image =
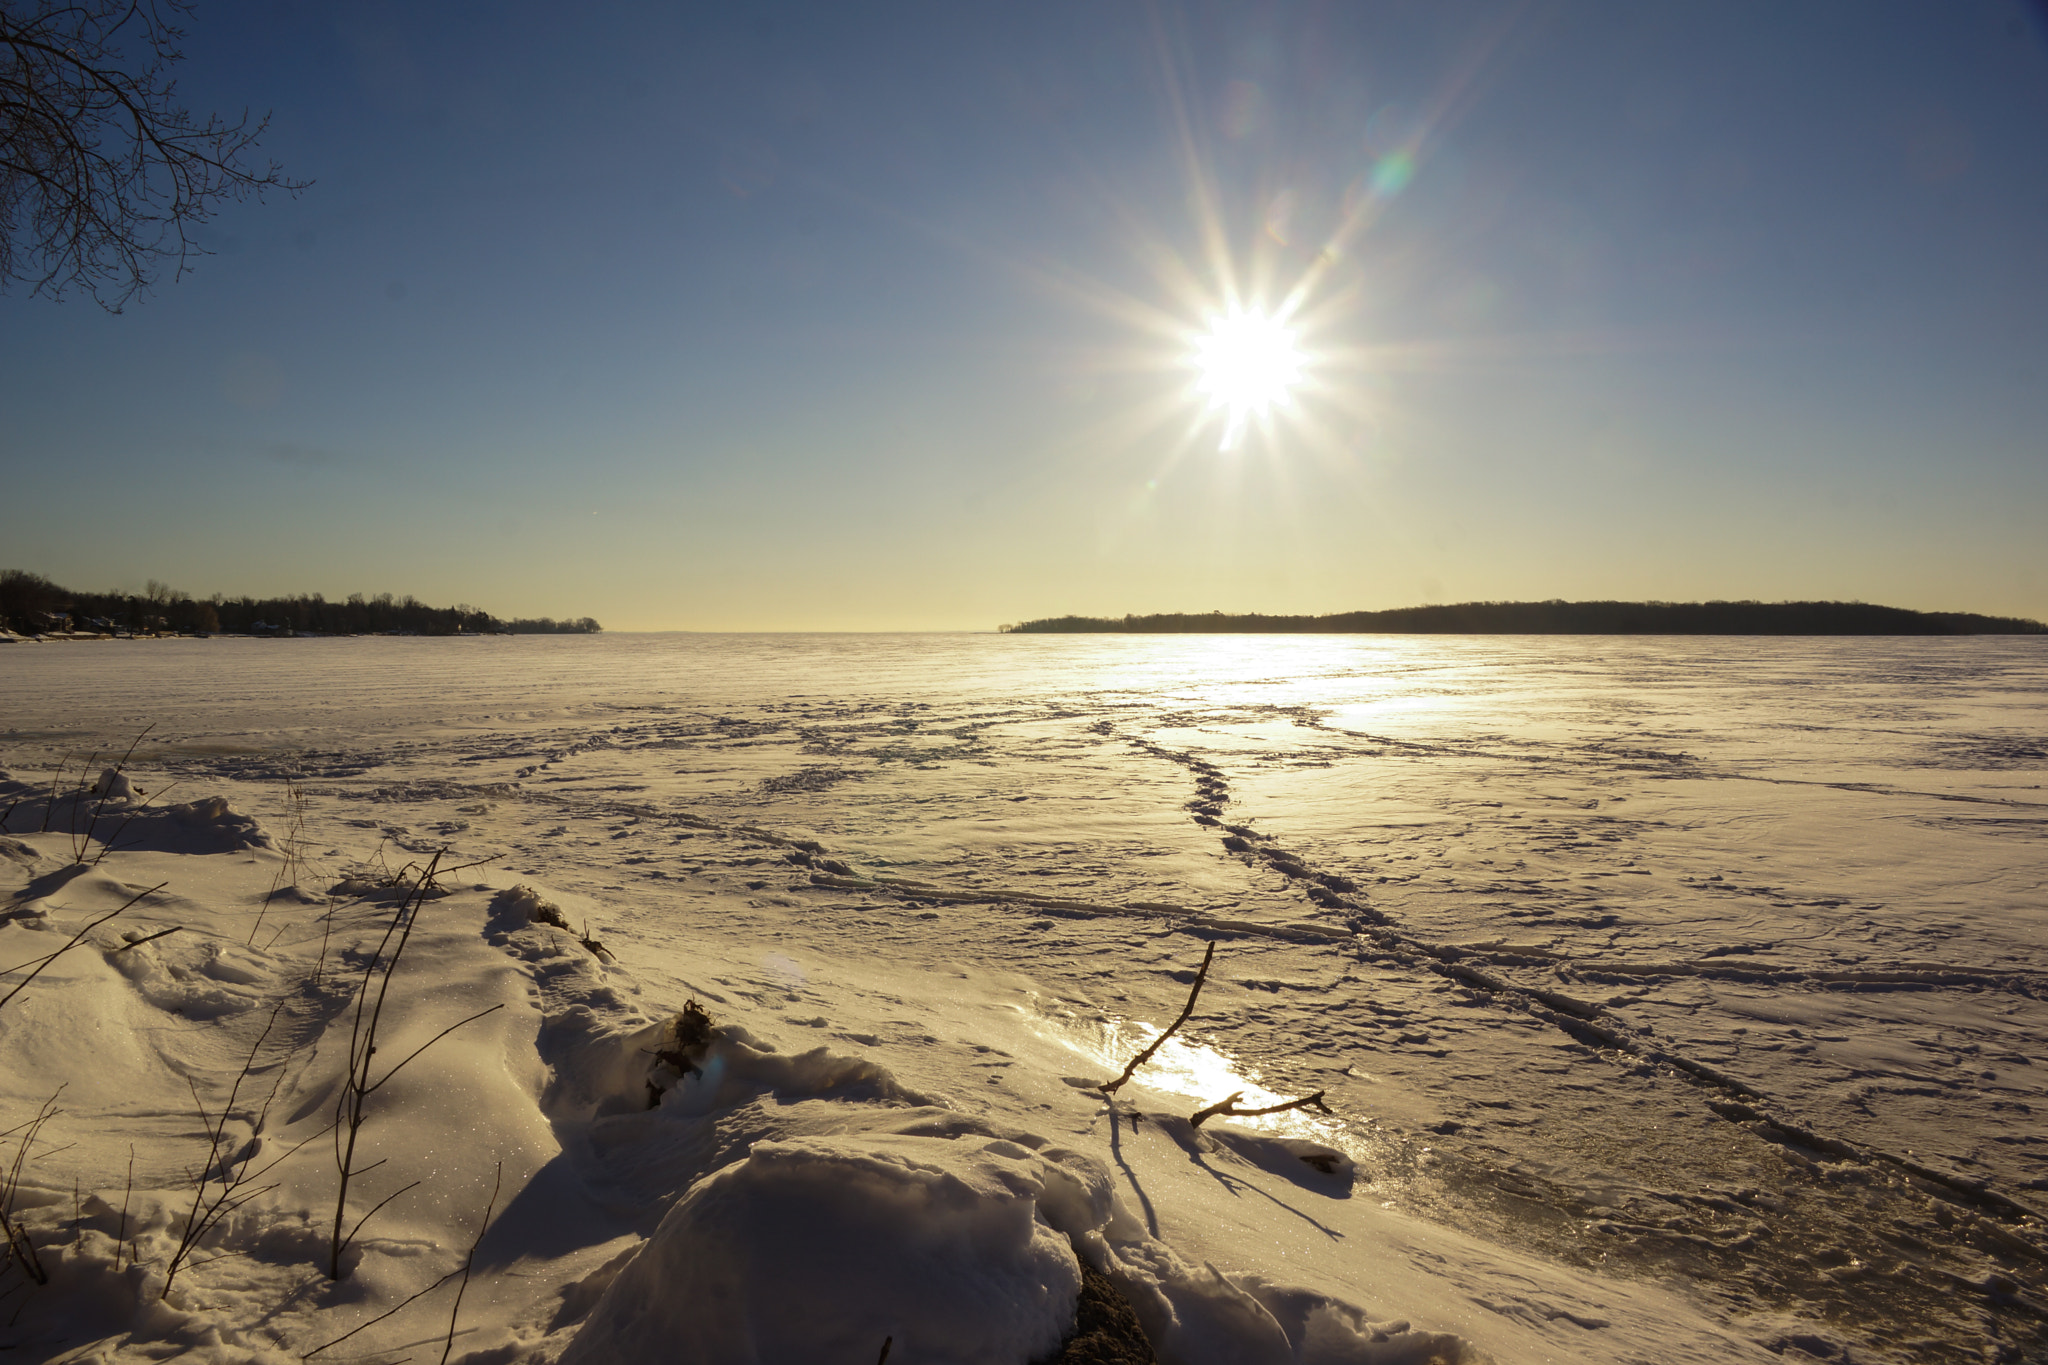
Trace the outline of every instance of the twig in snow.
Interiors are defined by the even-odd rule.
[[[335,907],[330,897],[326,911],[321,917],[323,932],[320,953],[310,980],[312,985],[317,986],[322,977],[328,952],[335,911]]]
[[[58,787],[65,769],[68,765],[68,758],[60,758],[60,763],[53,775],[49,796],[47,797],[43,818],[38,832],[48,833],[50,817],[54,810]]]
[[[347,1246],[374,1215],[403,1194],[420,1185],[423,1181],[415,1180],[393,1191],[375,1205],[359,1219],[343,1240],[343,1247]],[[386,1157],[354,1173],[360,1175],[385,1163]]]
[[[0,1008],[4,1006],[51,964],[78,945],[91,930],[121,914],[147,896],[163,889],[169,882],[163,882],[138,894],[118,908],[92,921],[76,932],[70,940],[57,950],[38,959],[31,959],[0,971],[0,975],[6,975],[30,966],[35,970],[0,998]]]
[[[252,1149],[236,1168],[237,1157],[224,1149],[226,1131],[241,1085],[248,1077],[287,1000],[283,996],[276,1003],[241,1068],[217,1118],[209,1118],[195,1084],[187,1077],[204,1131],[210,1140],[207,1156],[195,1181],[193,1202],[167,1266],[161,1297],[167,1297],[177,1274],[199,1242],[226,1217],[252,1199],[277,1187],[273,1184],[242,1193],[248,1180],[275,1167],[275,1160],[258,1172],[251,1171],[255,1153]],[[280,1062],[277,1077],[252,1124],[251,1147],[262,1130],[291,1058],[289,1053]],[[209,1190],[217,1180],[218,1189]]]
[[[99,854],[95,856],[92,866],[97,867],[107,854],[115,850],[127,826],[140,814],[147,810],[151,804],[161,799],[182,784],[174,782],[160,788],[142,803],[128,810],[121,823],[103,844]]]
[[[1219,1103],[1200,1110],[1190,1116],[1190,1126],[1197,1128],[1211,1117],[1259,1116],[1311,1107],[1326,1115],[1334,1113],[1324,1102],[1325,1091],[1319,1091],[1301,1098],[1261,1108],[1238,1108],[1236,1102],[1242,1098],[1242,1092],[1235,1092]]]
[[[347,1340],[362,1331],[393,1316],[414,1302],[439,1288],[457,1275],[460,1271],[452,1270],[439,1279],[411,1295],[389,1310],[360,1324],[348,1332],[305,1353],[302,1359],[307,1360]]]
[[[74,849],[74,862],[84,862],[78,826],[78,815],[88,791],[88,778],[100,755],[100,751],[94,750],[81,770],[76,787],[71,797],[68,833]]]
[[[289,814],[287,828],[282,840],[284,860],[274,875],[271,886],[262,903],[246,943],[251,946],[272,903],[283,887],[288,877],[295,890],[298,884],[303,858],[306,799],[302,790],[292,785],[288,779],[286,787]]]
[[[404,896],[376,949],[369,955],[357,987],[346,1074],[337,1101],[334,1126],[338,1186],[328,1269],[330,1279],[341,1279],[343,1254],[370,1217],[404,1190],[388,1195],[350,1229],[345,1222],[348,1196],[352,1180],[381,1162],[358,1168],[354,1160],[360,1131],[367,1118],[367,1100],[409,1063],[454,1030],[504,1007],[500,1003],[448,1026],[374,1080],[372,1074],[378,1029],[391,978],[427,899],[438,887],[436,879],[441,854],[436,853]]]
[[[120,1217],[116,1267],[117,1274],[122,1270],[127,1243],[128,1214],[133,1182],[133,1169],[135,1156],[134,1145],[130,1143],[126,1180],[124,1184],[124,1197]]]
[[[138,946],[160,939],[185,928],[180,925],[167,928],[142,938],[126,942],[114,951],[117,955]]]
[[[1194,981],[1187,1003],[1178,1018],[1148,1046],[1132,1060],[1119,1077],[1098,1087],[1104,1095],[1112,1095],[1131,1078],[1135,1071],[1153,1056],[1158,1050],[1190,1017],[1214,956],[1216,943],[1212,940],[1209,944],[1202,963]]]
[[[449,1326],[439,1365],[446,1365],[453,1344],[461,1302],[465,1294],[476,1252],[488,1227],[502,1180],[502,1160],[496,1164],[493,1188],[484,1216],[462,1266],[461,1279],[451,1311]]]
[[[113,783],[108,781],[105,789],[97,793],[99,799],[94,805],[91,818],[81,836],[74,839],[74,862],[84,863],[84,850],[89,845],[106,803],[111,795]],[[113,775],[118,776],[143,738],[155,728],[154,721],[135,737],[120,761],[111,771]]]
[[[13,1215],[13,1205],[20,1186],[22,1171],[41,1129],[57,1112],[54,1106],[64,1086],[39,1106],[35,1118],[28,1123],[14,1157],[0,1180],[0,1234],[1,1270],[10,1262],[19,1261],[27,1278],[39,1285],[48,1285],[49,1278],[25,1229]]]

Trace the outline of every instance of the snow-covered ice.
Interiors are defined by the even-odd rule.
[[[0,1342],[19,1359],[439,1359],[459,1288],[451,1361],[827,1360],[1042,1361],[1071,1327],[1084,1264],[1119,1287],[1163,1361],[1964,1361],[2035,1358],[2048,1349],[2047,1049],[2048,650],[2031,638],[1884,640],[1297,637],[626,637],[78,642],[0,658],[0,969],[36,959],[152,886],[0,1008],[0,1177],[45,1285],[18,1254],[0,1279]],[[381,1021],[377,1057],[396,1061],[463,1019],[369,1098],[347,1221],[373,1211],[330,1282],[335,1117],[366,958],[435,854],[445,895],[423,900]],[[1096,1088],[1177,1015],[1208,943],[1218,950],[1193,1019],[1109,1104]],[[1319,1091],[1331,1110],[1188,1122],[1233,1092],[1250,1108]],[[231,1194],[181,1258],[195,1188]],[[712,1027],[685,1041],[677,1020],[695,1000]]]

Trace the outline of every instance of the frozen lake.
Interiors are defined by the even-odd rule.
[[[595,935],[651,979],[692,935],[845,965],[964,969],[1015,995],[1025,1030],[1098,1044],[1128,1022],[1170,1019],[1205,939],[1222,944],[1193,1030],[1230,1074],[1282,1095],[1323,1089],[1337,1115],[1312,1130],[1353,1154],[1383,1204],[1509,1249],[1623,1281],[1672,1285],[1762,1341],[1971,1361],[2047,1350],[2048,1143],[2048,642],[2038,638],[1868,639],[1530,637],[632,636],[111,642],[0,648],[0,766],[27,783],[154,726],[131,766],[273,820],[293,782],[336,862],[450,850],[577,897]],[[876,1056],[906,1075],[957,1063],[863,1032]],[[751,828],[823,846],[801,867],[735,836]]]

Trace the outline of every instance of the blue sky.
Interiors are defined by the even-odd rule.
[[[392,591],[509,614],[594,615],[614,629],[976,629],[1043,614],[1175,610],[1333,611],[1481,598],[1842,598],[2048,618],[2048,26],[2021,3],[1063,4],[325,6],[200,0],[180,87],[194,107],[274,111],[265,149],[312,188],[219,213],[195,273],[110,317],[87,300],[0,296],[0,562],[91,588],[163,579],[191,592]],[[1192,336],[1226,292],[1276,308],[1303,278],[1301,390],[1230,449],[1190,391]]]

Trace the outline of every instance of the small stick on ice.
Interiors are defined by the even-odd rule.
[[[1260,1116],[1311,1107],[1326,1115],[1334,1114],[1324,1102],[1325,1091],[1320,1090],[1304,1097],[1261,1108],[1237,1108],[1237,1101],[1242,1098],[1242,1092],[1235,1092],[1219,1103],[1197,1111],[1190,1118],[1190,1126],[1197,1128],[1210,1117]]]
[[[1169,1037],[1181,1027],[1191,1015],[1213,959],[1216,943],[1212,940],[1209,944],[1200,968],[1196,976],[1187,1002],[1178,1018],[1148,1046],[1133,1059],[1118,1078],[1104,1083],[1097,1088],[1106,1095],[1112,1095],[1131,1078],[1135,1071],[1153,1056]]]

